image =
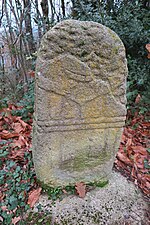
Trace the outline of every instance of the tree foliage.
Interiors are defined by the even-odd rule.
[[[135,99],[138,94],[142,95],[141,96],[141,113],[147,110],[150,103],[150,94],[149,90],[150,86],[150,65],[149,60],[147,56],[147,52],[145,47],[147,43],[150,43],[150,1],[129,1],[125,0],[119,1],[110,0],[98,1],[92,0],[94,1],[85,0],[79,1],[75,0],[73,5],[74,5],[72,13],[73,18],[81,20],[90,20],[101,23],[109,27],[117,33],[122,40],[124,44],[126,49],[126,53],[128,61],[128,66],[129,72],[127,86],[127,91],[128,107],[133,106],[135,109]]]

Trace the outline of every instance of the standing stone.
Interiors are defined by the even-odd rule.
[[[111,172],[114,160],[119,144],[126,113],[126,102],[125,93],[127,70],[127,66],[124,47],[119,37],[110,29],[100,24],[93,22],[84,22],[73,20],[67,20],[58,24],[45,34],[42,40],[38,55],[36,67],[35,106],[35,110],[33,132],[33,154],[36,173],[38,178],[46,184],[54,186],[72,184],[78,181],[89,182],[109,179]]]

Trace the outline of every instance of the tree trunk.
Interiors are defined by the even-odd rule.
[[[15,40],[14,34],[11,28],[12,27],[10,19],[8,12],[7,6],[7,2],[5,1],[4,0],[5,5],[4,3],[4,8],[6,16],[7,24],[8,25],[9,37],[7,40],[8,40],[8,46],[10,54],[11,61],[12,67],[17,69],[17,55],[16,48],[14,44],[14,40]]]
[[[36,50],[33,36],[31,21],[31,4],[30,0],[23,0],[24,4],[25,14],[25,20],[26,32],[27,40],[29,48],[31,55],[34,51],[35,53],[35,48]]]
[[[48,0],[43,0],[41,1],[41,5],[43,16],[43,20],[44,18],[43,22],[45,23],[46,31],[49,29],[49,19],[48,15],[49,11],[48,4]]]
[[[54,23],[54,8],[53,1],[51,0],[49,0],[51,9],[51,23]]]
[[[65,17],[65,4],[64,0],[61,0],[61,6],[62,10],[63,18]]]
[[[36,17],[38,28],[38,43],[39,45],[42,35],[42,31],[40,21],[41,17],[38,6],[38,0],[35,0],[36,16]]]

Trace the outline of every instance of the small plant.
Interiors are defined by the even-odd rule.
[[[48,225],[52,224],[52,215],[49,213],[44,212],[40,212],[34,213],[35,212],[30,212],[24,222],[23,220],[21,224],[24,225],[39,225],[43,224]]]
[[[26,121],[30,119],[34,111],[34,81],[32,81],[29,86],[28,91],[24,94],[23,98],[19,101],[18,106],[21,106],[21,108],[17,110],[12,110],[12,115],[21,116],[24,121]]]

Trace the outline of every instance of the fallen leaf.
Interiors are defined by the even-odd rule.
[[[136,153],[138,152],[139,153],[143,155],[147,155],[147,151],[146,148],[142,147],[144,146],[136,145],[138,146],[132,146],[133,151]]]
[[[29,193],[28,202],[27,202],[30,206],[32,208],[38,200],[39,199],[42,188],[37,188],[39,189],[36,189],[32,191]]]
[[[14,140],[13,147],[16,148],[14,147],[19,147],[20,148],[24,146],[28,146],[28,144],[24,137],[21,135],[20,135],[18,140]]]
[[[24,158],[24,154],[25,150],[17,150],[15,151],[16,150],[12,151],[10,156],[7,157],[10,159],[15,159],[13,160],[19,159],[23,159]]]
[[[148,51],[148,55],[147,58],[150,59],[150,44],[146,44],[146,46],[145,46]]]
[[[21,124],[23,128],[25,128],[29,125],[21,119],[19,118],[18,120]]]
[[[146,46],[145,46],[149,53],[150,51],[150,44],[146,44]]]
[[[138,104],[140,102],[141,98],[140,94],[138,94],[135,100],[135,103]]]
[[[82,182],[78,182],[77,184],[76,182],[75,188],[79,196],[79,197],[84,198],[86,193],[86,185]]]
[[[133,164],[133,162],[123,153],[118,152],[117,154],[117,158],[124,163],[130,166],[134,165]]]
[[[124,143],[125,143],[126,137],[123,133],[121,137],[121,142]]]
[[[3,222],[3,219],[0,215],[0,221]]]
[[[12,220],[12,224],[14,224],[14,225],[21,220],[21,219],[20,215],[19,217],[14,217]]]
[[[7,210],[7,206],[1,206],[1,208],[4,212],[5,211]]]
[[[64,189],[61,191],[65,194],[68,194],[68,192]]]
[[[28,70],[28,75],[31,77],[35,77],[35,71],[31,70],[29,72]]]
[[[12,127],[16,133],[19,133],[24,130],[24,129],[21,124],[22,123],[17,122],[19,123],[13,123]]]
[[[127,140],[126,147],[127,147],[131,146],[132,142],[132,138],[130,138]]]
[[[0,191],[0,201],[2,201],[5,196],[5,194]]]
[[[18,137],[20,135],[17,133],[11,133],[8,131],[7,130],[3,130],[0,134],[2,139],[9,139],[14,137]]]
[[[143,122],[142,124],[143,126],[150,127],[150,122]]]

